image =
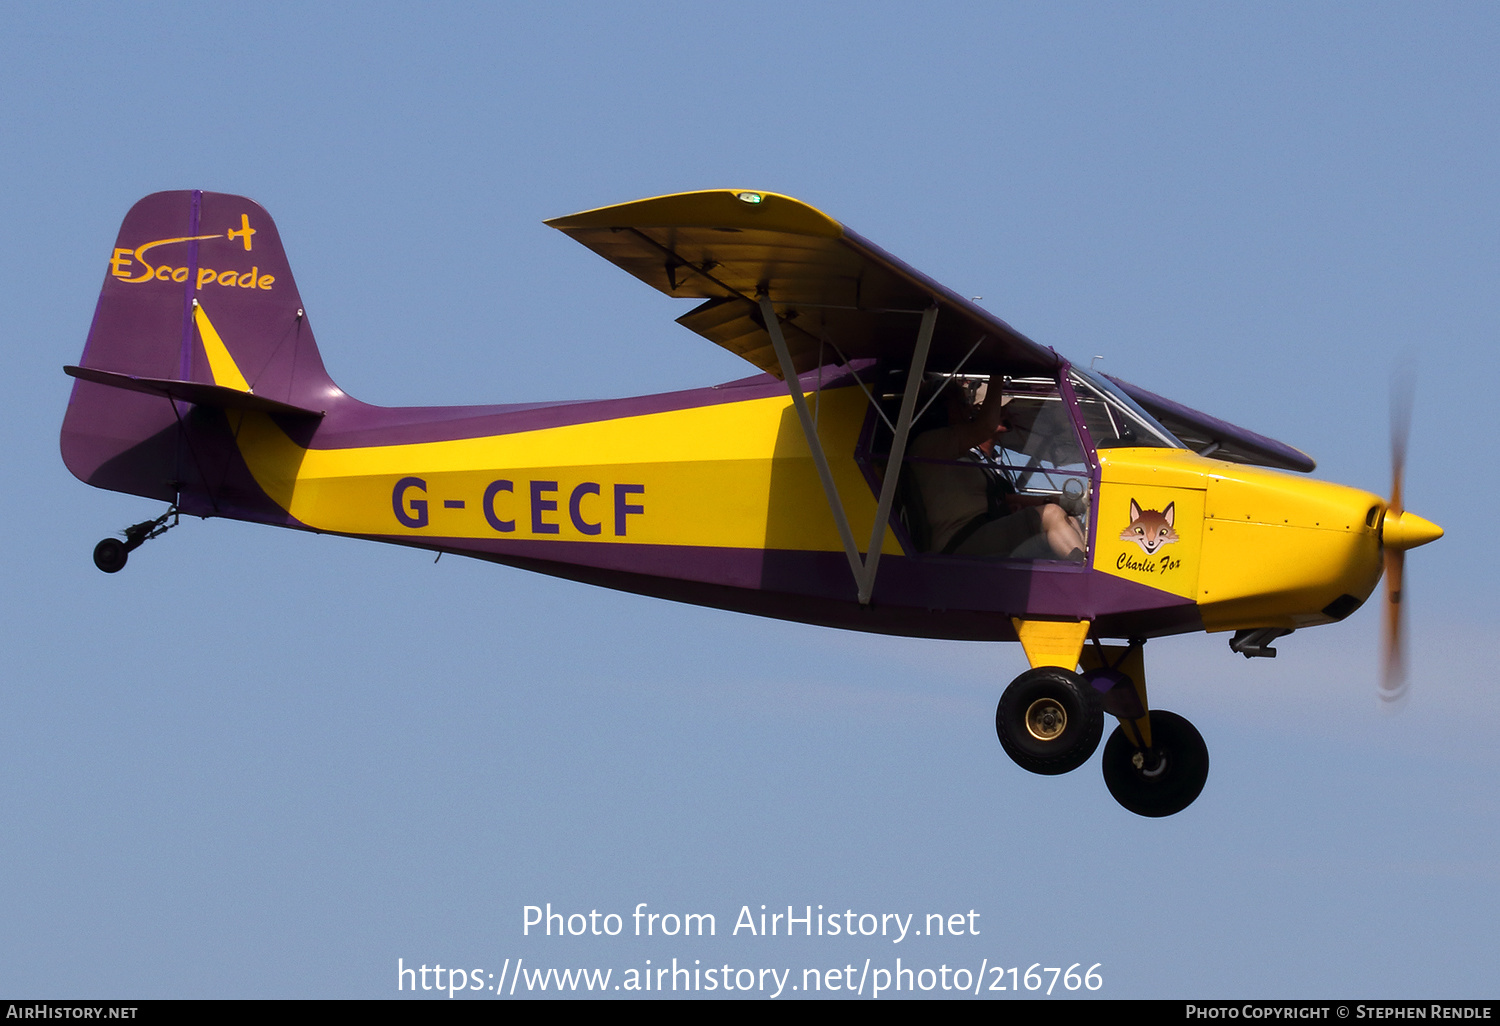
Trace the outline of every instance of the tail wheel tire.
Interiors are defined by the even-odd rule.
[[[1003,748],[1013,761],[1030,772],[1047,775],[1063,774],[1077,768],[1089,759],[1099,744],[1103,728],[1101,699],[1097,691],[1079,675],[1057,667],[1038,667],[1021,674],[1007,687],[998,704],[996,715],[996,731]]]
[[[1102,763],[1105,783],[1113,797],[1127,810],[1144,817],[1158,818],[1173,815],[1183,810],[1198,797],[1206,783],[1209,767],[1209,754],[1201,734],[1188,720],[1171,712],[1153,710],[1149,712],[1153,748],[1147,751],[1137,750],[1118,726],[1105,745]]]
[[[115,573],[123,569],[126,564],[128,556],[128,550],[123,542],[112,538],[107,538],[100,541],[96,546],[93,552],[93,560],[97,568],[106,573]]]

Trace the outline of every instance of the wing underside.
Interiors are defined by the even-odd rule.
[[[975,372],[1037,373],[1051,371],[1060,363],[1056,353],[1026,338],[1003,321],[902,262],[810,206],[784,195],[736,190],[715,190],[666,196],[584,212],[546,222],[665,294],[704,302],[678,319],[683,325],[778,377],[784,376],[758,303],[762,296],[770,298],[798,373],[836,360],[887,359],[908,363],[925,310],[938,307],[928,366],[933,371],[963,366]]]
[[[1316,462],[1310,456],[1291,446],[1185,406],[1110,375],[1105,375],[1145,409],[1187,446],[1200,454],[1227,461],[1308,473],[1316,469]]]

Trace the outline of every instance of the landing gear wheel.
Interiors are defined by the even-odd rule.
[[[1102,763],[1105,783],[1113,797],[1126,809],[1138,815],[1155,818],[1173,815],[1183,810],[1197,798],[1206,783],[1209,767],[1208,750],[1199,732],[1187,719],[1167,711],[1153,710],[1149,714],[1154,748],[1143,752],[1136,749],[1127,738],[1122,728],[1117,727],[1105,745]]]
[[[96,546],[93,552],[93,560],[97,568],[106,573],[116,573],[125,567],[128,557],[128,550],[125,543],[113,538],[107,538],[100,541]]]
[[[1080,676],[1057,667],[1038,667],[1021,674],[1007,687],[1000,700],[996,714],[996,731],[1003,748],[1013,761],[1030,772],[1047,775],[1063,774],[1077,768],[1089,759],[1097,747],[1102,735],[1103,723],[1101,700],[1097,691]]]
[[[97,568],[106,573],[117,573],[126,565],[129,553],[151,539],[158,537],[177,525],[180,520],[180,510],[174,505],[159,517],[124,528],[124,542],[110,537],[102,540],[94,548],[93,558]]]

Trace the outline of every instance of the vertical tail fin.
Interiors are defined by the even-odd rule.
[[[191,404],[208,409],[255,409],[286,414],[317,415],[344,397],[325,372],[274,222],[261,206],[243,197],[197,191],[176,191],[149,195],[129,210],[108,260],[105,279],[80,366],[67,368],[77,379],[62,429],[62,452],[69,469],[81,480],[102,487],[173,501],[190,482],[210,476],[205,466],[188,467],[183,423]]]

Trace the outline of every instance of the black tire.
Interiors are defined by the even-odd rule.
[[[1043,775],[1056,775],[1072,771],[1088,760],[1099,744],[1103,727],[1101,699],[1097,691],[1080,676],[1057,667],[1038,667],[1021,674],[1005,690],[996,709],[996,733],[1005,751],[1023,769]]]
[[[1209,767],[1209,754],[1202,736],[1187,719],[1167,711],[1151,710],[1150,715],[1153,749],[1143,754],[1143,766],[1137,767],[1133,761],[1137,751],[1120,728],[1116,728],[1106,744],[1102,760],[1105,783],[1113,797],[1127,810],[1144,817],[1158,818],[1173,815],[1188,807],[1199,795],[1206,783]]]
[[[98,569],[106,573],[117,573],[127,564],[128,550],[123,542],[112,538],[107,538],[100,541],[96,546],[93,552],[93,561]]]

